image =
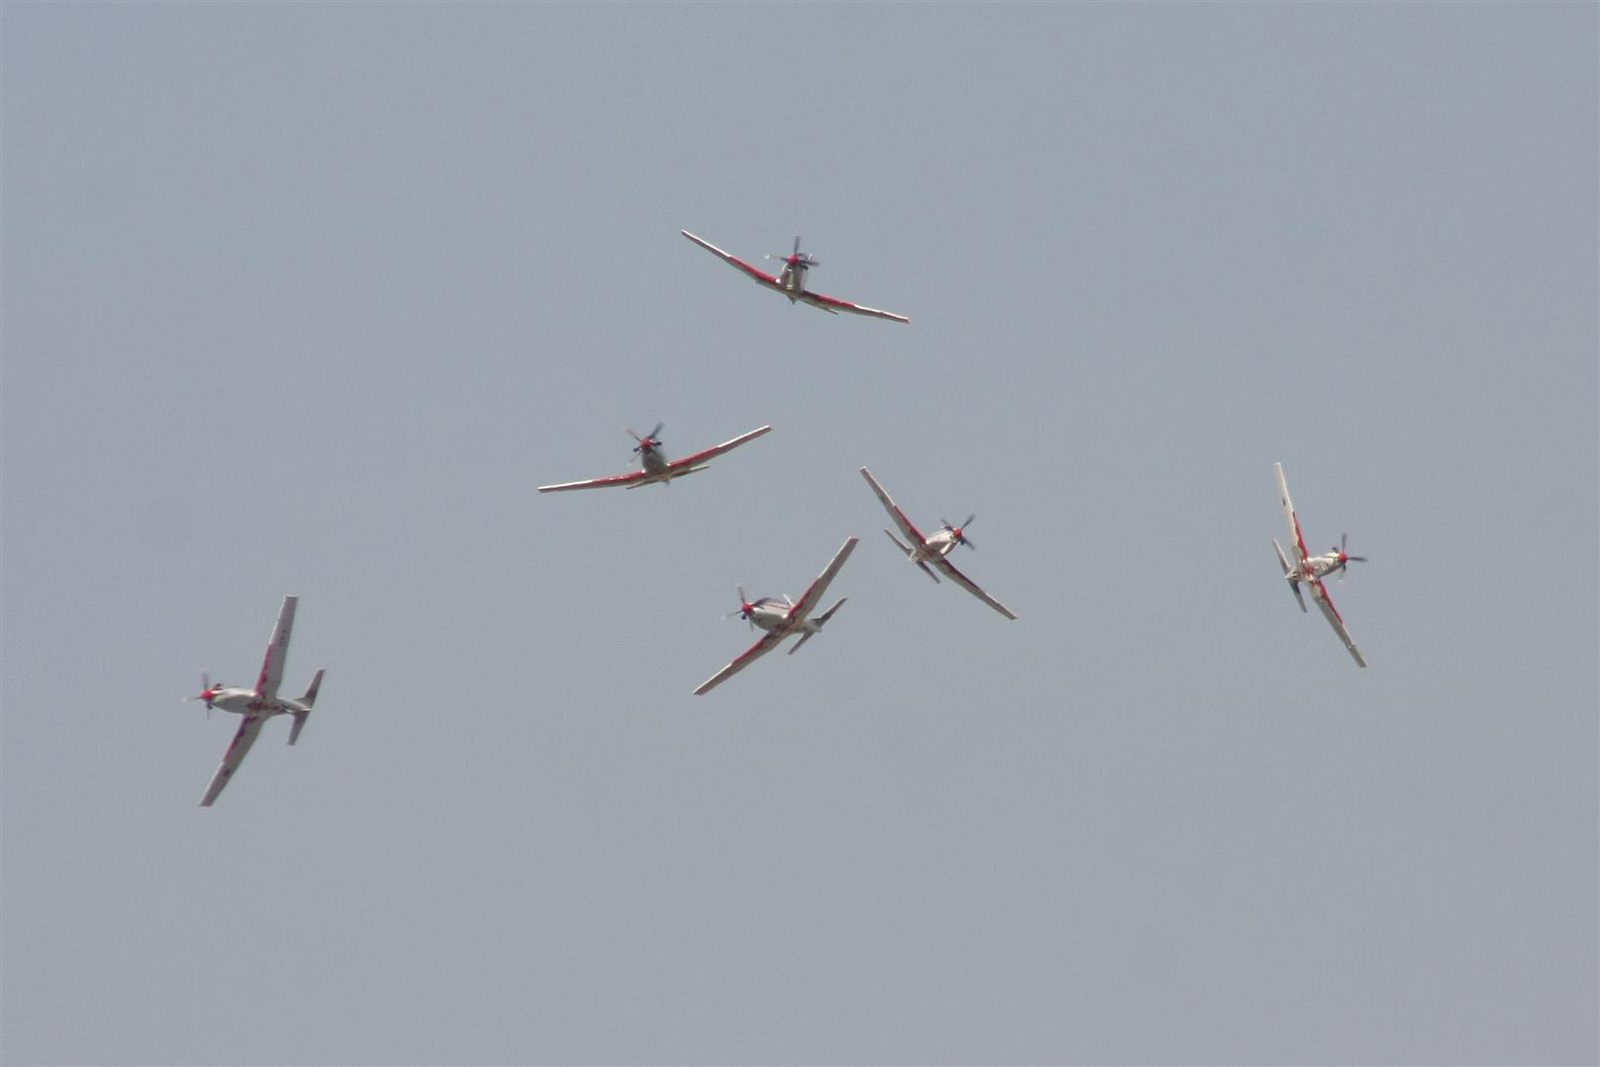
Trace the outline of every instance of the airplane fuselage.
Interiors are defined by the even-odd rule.
[[[945,557],[958,545],[957,534],[947,529],[941,529],[926,538],[924,548],[914,553],[918,558],[931,562]]]
[[[226,687],[210,691],[207,702],[210,707],[236,714],[263,714],[270,715],[308,712],[311,708],[299,701],[281,696],[269,703],[262,700],[255,691],[234,687]]]
[[[668,471],[669,462],[662,451],[657,447],[641,449],[640,456],[643,470],[649,474],[655,476],[663,475]]]
[[[789,295],[792,303],[805,289],[804,282],[807,267],[804,263],[794,260],[788,260],[778,275],[777,280],[783,292]]]
[[[767,633],[777,633],[785,635],[800,633],[820,633],[821,624],[809,617],[796,621],[788,616],[793,605],[785,599],[764,598],[751,604],[746,614],[749,621]]]
[[[667,484],[679,477],[706,469],[708,464],[679,465],[675,469],[657,446],[640,451],[641,466],[647,477],[631,484],[626,488],[637,488],[645,485],[658,484]]]
[[[1349,557],[1344,552],[1331,552],[1317,556],[1309,556],[1301,563],[1298,574],[1286,575],[1292,582],[1316,580],[1345,569]]]

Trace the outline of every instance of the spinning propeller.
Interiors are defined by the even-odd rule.
[[[751,629],[755,628],[753,621],[753,614],[756,604],[748,601],[741,585],[737,589],[741,604],[738,610],[725,614],[724,619],[738,616],[746,620]]]
[[[1347,533],[1342,533],[1339,546],[1334,550],[1337,555],[1340,572],[1340,584],[1344,581],[1346,566],[1348,562],[1367,562],[1366,557],[1348,555],[1346,551]]]
[[[796,235],[792,252],[789,256],[769,255],[765,258],[781,260],[793,266],[797,266],[803,269],[807,269],[811,267],[820,266],[820,262],[816,260],[808,253],[802,253],[800,249],[801,237]]]
[[[947,520],[941,519],[942,528],[954,536],[956,543],[961,544],[975,550],[976,546],[965,537],[964,530],[975,518],[975,514],[971,514],[965,522],[959,526],[953,526]]]
[[[653,451],[660,448],[662,443],[658,436],[665,423],[658,422],[654,429],[646,437],[641,437],[629,428],[626,432],[638,442],[632,451],[636,454],[641,454]]]
[[[210,682],[208,672],[202,671],[202,690],[200,694],[186,698],[187,701],[204,700],[208,719],[210,718],[210,713],[214,706],[213,702],[219,690],[224,687],[220,686],[213,687]]]

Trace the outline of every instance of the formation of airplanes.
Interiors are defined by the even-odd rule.
[[[325,670],[317,668],[304,694],[296,700],[279,694],[298,598],[285,596],[254,688],[214,685],[203,672],[201,693],[188,699],[204,701],[206,707],[241,715],[243,720],[199,804],[211,807],[233,776],[269,718],[280,714],[293,717],[287,743],[294,746],[315,704]],[[749,601],[742,586],[737,588],[741,606],[727,617],[739,616],[761,634],[756,642],[692,691],[703,696],[790,637],[797,637],[791,655],[817,634],[849,599],[842,596],[818,615],[815,611],[859,541],[851,535],[798,600],[768,596]],[[1341,616],[1331,602],[1324,579],[1366,558],[1348,554],[1343,534],[1338,548],[1317,556],[1310,553],[1289,495],[1281,463],[1273,465],[1289,535],[1290,553],[1272,539],[1283,576],[1303,613],[1307,610],[1302,589],[1307,591],[1359,667],[1368,666]],[[975,514],[957,526],[941,518],[939,528],[925,535],[908,518],[866,466],[858,469],[900,533],[884,531],[899,552],[938,584],[940,573],[1006,618],[1016,620],[1016,614],[961,572],[948,558],[957,546],[975,547],[966,534]],[[672,462],[667,459],[659,436],[665,424],[660,422],[645,436],[629,430],[639,468],[626,473],[536,487],[540,493],[621,486],[668,485],[677,478],[706,469],[710,460],[772,431],[769,424]],[[844,312],[908,323],[907,317],[815,293],[805,287],[805,276],[818,262],[800,249],[800,237],[784,261],[778,275],[769,275],[685,230],[681,234],[769,288],[828,313]]]

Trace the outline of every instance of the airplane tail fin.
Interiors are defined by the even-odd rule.
[[[895,545],[899,549],[905,554],[907,558],[917,563],[920,568],[932,579],[938,584],[940,578],[922,561],[917,559],[915,551],[910,546],[903,542],[886,528],[884,532]]]
[[[848,597],[842,597],[837,601],[826,611],[814,619],[816,629],[805,631],[797,642],[788,651],[789,656],[793,654],[821,629],[821,628],[846,601]]]
[[[826,611],[816,619],[817,624],[819,628],[828,621],[841,606],[847,601],[848,597],[842,597]]]
[[[1299,583],[1281,547],[1275,539],[1273,539],[1274,548],[1283,571],[1283,576],[1289,583],[1292,592],[1303,613],[1307,611],[1304,599],[1299,588]]]
[[[318,694],[323,676],[325,670],[319,668],[315,673],[312,680],[305,693],[298,702],[304,706],[305,711],[297,711],[293,713],[294,722],[288,738],[288,745],[294,745],[309,716]]]

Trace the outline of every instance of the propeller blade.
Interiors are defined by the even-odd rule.
[[[213,691],[207,670],[202,672],[202,690],[198,695],[186,697],[185,702],[200,700],[204,701],[209,721],[213,703],[209,696]]]
[[[800,251],[801,235],[796,235],[793,248],[793,255],[798,256]]]

